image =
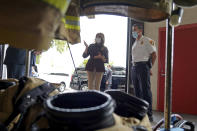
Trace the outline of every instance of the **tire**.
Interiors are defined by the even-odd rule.
[[[87,91],[88,89],[88,85],[86,84],[82,84],[81,87],[82,92],[83,91]]]
[[[66,86],[65,82],[61,82],[60,85],[59,89],[58,87],[59,92],[63,92],[65,90]]]

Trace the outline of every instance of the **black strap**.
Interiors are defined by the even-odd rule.
[[[48,96],[53,90],[54,92],[55,87],[51,85],[51,84],[47,82],[47,83],[42,84],[44,85],[39,86],[24,94],[16,103],[16,107],[17,107],[19,112],[21,113],[25,111],[28,108],[36,103],[41,102],[43,102]]]
[[[16,99],[19,95],[25,86],[25,84],[28,80],[28,78],[27,77],[23,77],[19,79],[19,83],[17,91],[14,96],[12,100],[13,105],[15,105]]]
[[[30,107],[35,104],[37,103],[41,103],[48,97],[50,93],[56,89],[56,88],[49,83],[47,82],[42,85],[35,88],[26,93],[18,100],[14,106],[15,107],[14,110],[10,116],[5,123],[6,126],[8,126],[10,122],[12,122],[15,117],[19,114],[21,114],[22,117],[21,118],[17,124],[17,126],[16,127],[20,129],[21,124],[23,120],[23,117],[26,112],[29,108]],[[18,94],[18,92],[16,96],[19,95],[20,93]],[[20,92],[21,92],[22,91],[17,91]]]
[[[27,82],[28,78],[27,77],[23,77],[19,79],[19,83],[18,88],[15,94],[12,99],[12,104],[14,108],[12,113],[5,122],[4,122],[7,127],[11,121],[18,115],[18,112],[15,111],[15,107],[16,109],[15,105],[14,107],[16,99],[19,95],[24,87],[25,87],[25,83]]]

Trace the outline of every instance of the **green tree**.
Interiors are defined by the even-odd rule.
[[[55,39],[51,41],[51,47],[50,48],[56,47],[56,50],[61,54],[66,50],[68,49],[67,42],[68,41],[61,40],[57,40]],[[42,54],[38,55],[36,57],[36,64],[39,64],[40,62],[41,56],[42,58]]]
[[[43,55],[39,54],[41,55],[37,55],[36,58],[36,64],[39,64],[40,62],[41,56]]]
[[[58,40],[54,39],[51,43],[52,43],[51,47],[54,47],[55,46],[57,51],[62,54],[64,51],[68,49],[67,42],[67,41],[62,40]]]
[[[88,59],[84,59],[84,61],[79,65],[82,67],[86,65],[88,61]]]

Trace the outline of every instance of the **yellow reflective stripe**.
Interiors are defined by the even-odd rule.
[[[64,13],[66,12],[71,1],[72,0],[41,0],[51,5],[60,10],[62,14],[66,14]]]
[[[80,24],[79,26],[80,22],[79,24],[80,20],[80,17],[72,16],[64,16],[66,17],[62,19],[62,21],[65,25],[65,28],[70,29],[76,30],[80,30]]]
[[[66,16],[66,18],[65,16],[66,20],[79,21],[80,19],[80,17],[72,16]]]
[[[61,20],[65,25],[66,21],[65,18],[62,18]]]
[[[65,24],[65,26],[67,29],[80,30],[80,26],[71,25]]]

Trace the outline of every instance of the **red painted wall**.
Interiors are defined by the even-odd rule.
[[[193,114],[197,115],[197,24],[192,24],[190,25],[183,25],[176,28],[175,27],[174,46],[174,58],[173,79],[172,100],[172,111],[178,113]],[[159,71],[158,76],[158,97],[157,95],[158,100],[157,107],[158,105],[158,110],[163,111],[164,107],[164,94],[165,76],[161,75],[165,73],[165,40],[166,36],[165,28],[160,28],[159,31],[159,35],[158,64],[159,62],[158,71]]]

